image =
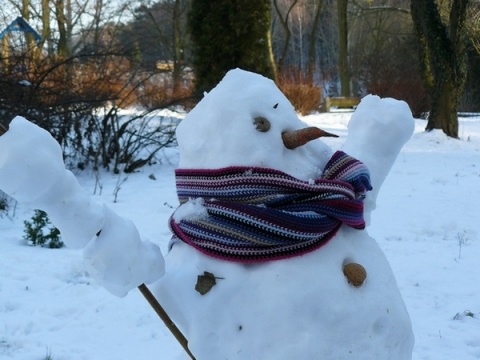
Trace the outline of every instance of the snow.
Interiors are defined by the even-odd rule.
[[[18,201],[27,203],[34,201],[41,196],[52,187],[65,172],[60,145],[55,142],[50,141],[51,135],[46,131],[38,128],[38,131],[31,131],[31,124],[22,117],[17,117],[11,121],[10,130],[2,136],[0,144],[0,182],[3,191],[16,198]],[[31,144],[43,144],[43,146],[37,148],[33,157],[32,154]],[[38,178],[32,181],[30,174],[37,174]],[[24,166],[18,166],[21,162]]]
[[[398,154],[402,147],[410,138],[414,130],[414,122],[408,105],[404,102],[395,100],[390,98],[382,99],[377,96],[369,95],[362,99],[360,103],[348,124],[348,136],[342,147],[343,151],[361,160],[369,168],[373,189],[367,196],[365,203],[365,215],[368,224],[370,220],[370,213],[375,207],[376,197]]]
[[[381,250],[368,237],[346,244],[332,243],[320,249],[322,260],[334,262],[344,258],[345,246],[355,250],[350,257],[367,266],[369,286],[376,282],[370,276],[384,269],[382,250],[391,266],[412,321],[416,340],[412,359],[475,359],[480,357],[480,311],[478,303],[480,291],[475,270],[478,262],[478,226],[480,126],[479,118],[467,118],[460,121],[460,140],[449,139],[438,131],[423,133],[424,121],[415,119],[415,133],[393,165],[378,195],[368,232],[380,246]],[[0,279],[0,358],[17,359],[43,358],[50,352],[54,359],[107,359],[152,358],[187,359],[186,355],[138,292],[134,290],[122,299],[112,296],[91,279],[79,250],[69,249],[53,250],[27,247],[22,239],[23,220],[30,219],[31,211],[21,204],[13,218],[0,219],[2,229]],[[319,353],[308,353],[309,335],[295,327],[279,326],[276,319],[258,323],[264,314],[258,313],[246,318],[242,308],[262,309],[257,303],[264,298],[283,312],[283,324],[292,314],[282,310],[293,305],[307,330],[319,315],[304,310],[319,301],[313,286],[301,287],[285,286],[301,279],[324,284],[327,277],[330,288],[324,289],[328,293],[336,292],[343,279],[335,273],[328,275],[306,271],[312,260],[293,257],[288,274],[282,274],[282,286],[276,286],[276,274],[285,272],[281,262],[268,263],[268,272],[262,265],[230,266],[227,272],[221,261],[208,260],[179,242],[166,257],[166,276],[151,289],[174,286],[174,291],[161,294],[162,304],[174,314],[178,323],[188,336],[193,353],[218,352],[217,333],[192,332],[186,324],[199,328],[202,323],[221,330],[229,349],[246,342],[252,349],[262,347],[261,334],[293,337],[283,352],[303,354],[295,358],[316,358]],[[115,204],[111,195],[118,182],[112,174],[102,174],[103,194],[94,196],[97,203],[105,202],[123,218],[133,220],[143,239],[157,244],[167,255],[170,236],[166,221],[177,206],[173,170],[179,162],[177,149],[164,152],[164,162],[130,175],[123,185]],[[365,296],[361,307],[344,307],[348,303],[332,295],[326,305],[336,316],[326,313],[320,316],[330,328],[341,330],[344,341],[357,336],[354,318],[374,317],[366,306],[383,307],[382,296],[369,296],[370,287],[358,288],[342,287],[346,297]],[[352,129],[346,125],[352,116],[348,112],[307,116],[304,121],[340,135],[338,139],[323,139],[332,148],[342,147]],[[197,266],[196,276],[207,270],[222,278],[206,297],[191,293],[196,279],[190,277],[191,283],[184,284],[185,274]],[[328,358],[342,358],[342,349],[335,330],[314,339],[317,343],[329,339],[334,346]],[[96,180],[85,172],[78,174],[79,183],[92,194]],[[191,304],[194,296],[209,303],[203,308],[176,310]],[[262,283],[255,277],[260,273],[271,277],[263,281],[274,285],[269,288],[253,286]],[[311,177],[315,169],[304,172],[300,166],[289,171]],[[243,358],[260,358],[244,347]],[[214,294],[230,306],[221,307],[210,295]],[[376,325],[380,331],[386,324],[382,318]],[[379,293],[394,292],[389,284]],[[248,294],[253,287],[258,292],[242,297],[234,294]],[[279,349],[261,348],[273,355]],[[234,152],[228,145],[223,153]],[[153,172],[157,181],[147,178]],[[223,137],[228,133],[213,131]],[[334,266],[324,262],[325,269]],[[237,325],[234,330],[225,323]],[[344,229],[347,234],[356,230]],[[388,273],[379,275],[389,279]],[[180,162],[185,167],[191,164]]]
[[[103,206],[93,201],[89,193],[80,187],[76,178],[70,171],[66,170],[63,161],[61,147],[51,137],[48,132],[32,124],[25,119],[17,116],[11,123],[9,131],[0,139],[0,187],[3,191],[31,208],[44,210],[48,213],[52,221],[61,232],[65,243],[72,248],[82,248],[102,227],[104,221]]]
[[[197,198],[195,199],[190,199],[185,203],[179,206],[173,215],[173,218],[178,222],[184,219],[208,218],[208,213],[205,207],[203,206],[204,202],[204,198]]]
[[[142,242],[139,233],[132,221],[121,217],[109,208],[105,206],[105,222],[97,238],[89,242],[84,251],[84,256],[88,273],[101,285],[114,294],[121,297],[126,296],[129,291],[143,283],[149,284],[159,279],[164,274],[164,261],[159,247],[150,242]]]
[[[225,77],[188,115],[178,126],[177,135],[181,154],[179,168],[219,168],[238,165],[271,167],[302,179],[317,178],[324,169],[319,164],[325,164],[331,155],[331,149],[320,142],[312,142],[294,151],[286,149],[280,136],[281,132],[304,128],[305,124],[300,121],[291,104],[271,80],[264,78],[260,81],[257,74],[239,71],[230,71]],[[268,132],[257,132],[254,123],[254,119],[260,116],[270,120],[271,128]]]
[[[190,350],[200,359],[305,359],[320,358],[347,359],[410,359],[414,340],[409,317],[387,260],[375,241],[364,231],[352,230],[345,225],[328,243],[317,250],[302,256],[259,264],[238,264],[214,259],[179,241],[175,242],[165,259],[166,275],[153,285],[154,293],[188,338]],[[227,166],[264,167],[280,170],[300,179],[308,180],[319,177],[333,151],[321,141],[314,141],[289,150],[281,139],[284,132],[305,128],[306,124],[299,120],[291,105],[271,81],[260,76],[236,69],[229,72],[214,90],[207,94],[180,124],[177,131],[180,156],[179,167],[213,169]],[[407,104],[395,100],[369,96],[358,105],[359,116],[353,120],[346,143],[360,160],[370,160],[370,172],[378,190],[402,146],[413,133],[414,122]],[[367,270],[367,281],[359,288],[355,288],[346,281],[342,267],[351,262],[362,264]],[[195,281],[206,270],[221,279],[208,295],[194,294]],[[256,127],[255,120],[259,117],[270,124],[267,131]],[[382,157],[382,162],[374,162],[375,157]],[[364,116],[372,112],[378,116]]]

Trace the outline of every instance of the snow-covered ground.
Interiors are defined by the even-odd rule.
[[[370,235],[376,239],[390,261],[412,320],[416,340],[413,360],[480,359],[480,290],[478,264],[480,253],[480,118],[461,118],[460,123],[460,140],[449,139],[440,131],[424,133],[425,122],[417,119],[415,133],[402,151],[381,189],[369,229]],[[80,251],[65,248],[57,250],[29,247],[23,239],[23,221],[31,218],[33,211],[18,204],[14,216],[0,218],[0,359],[25,360],[50,358],[56,360],[188,359],[183,351],[138,291],[133,291],[126,297],[119,300],[98,285],[87,275]],[[154,166],[142,168],[137,174],[124,175],[101,174],[102,192],[99,196],[95,177],[87,171],[77,174],[83,187],[92,193],[96,184],[98,200],[104,202],[121,215],[134,221],[143,238],[158,244],[165,255],[170,235],[167,225],[168,217],[178,205],[173,171],[178,162],[178,150],[169,148],[162,155],[162,161]],[[324,139],[333,149],[344,142],[351,113],[339,112],[305,117],[306,122],[340,135],[340,139]],[[117,190],[117,203],[113,201]]]

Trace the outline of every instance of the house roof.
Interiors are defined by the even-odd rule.
[[[33,29],[23,17],[18,17],[8,25],[4,30],[0,32],[0,40],[6,36],[8,32],[18,32],[31,33],[34,37],[37,42],[41,40],[42,38],[38,33],[38,32]]]

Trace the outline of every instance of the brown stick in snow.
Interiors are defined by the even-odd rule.
[[[4,134],[8,131],[8,128],[3,125],[0,122],[0,136]]]
[[[180,344],[190,357],[192,360],[196,360],[194,356],[190,351],[188,347],[188,341],[183,334],[174,323],[166,312],[161,305],[153,295],[145,284],[142,284],[137,287],[143,295],[157,314],[162,320]]]

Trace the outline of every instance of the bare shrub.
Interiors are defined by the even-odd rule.
[[[305,115],[319,110],[320,105],[322,101],[321,88],[317,86],[312,85],[300,71],[290,69],[290,70],[278,75],[278,85],[281,90],[293,105],[296,111],[303,115]]]
[[[7,125],[15,115],[22,115],[50,132],[62,147],[65,163],[70,167],[84,168],[89,165],[106,167],[116,172],[122,171],[131,172],[146,164],[151,163],[159,149],[174,144],[175,120],[158,116],[152,116],[157,110],[181,102],[177,97],[181,96],[183,100],[188,99],[190,90],[189,86],[178,86],[174,89],[167,75],[162,75],[167,81],[159,83],[157,74],[145,72],[127,57],[116,54],[97,54],[65,58],[51,57],[42,59],[33,66],[30,58],[26,67],[26,58],[18,57],[12,59],[10,68],[0,67],[0,123]],[[133,107],[140,109],[128,117],[119,115],[119,109]]]
[[[420,117],[429,109],[428,98],[420,74],[420,66],[418,56],[419,52],[410,14],[406,11],[401,11],[401,5],[397,7],[377,7],[373,9],[358,7],[356,15],[351,17],[349,45],[349,60],[351,67],[352,77],[359,81],[353,86],[357,88],[357,93],[361,95],[371,93],[384,97],[393,97],[407,102],[415,116]]]
[[[126,115],[119,114],[119,108],[111,107],[105,109],[95,117],[95,133],[98,138],[90,143],[90,160],[93,160],[95,168],[101,167],[110,169],[115,173],[122,171],[130,173],[147,164],[153,163],[157,152],[162,149],[176,144],[175,130],[179,120],[172,116],[163,116],[157,111],[148,110]]]
[[[398,73],[393,71],[389,74],[384,73],[382,76],[376,76],[372,74],[368,82],[366,82],[368,92],[383,97],[391,97],[396,99],[405,101],[409,106],[414,116],[418,118],[422,118],[425,117],[426,112],[429,107],[429,100],[422,81],[419,77],[412,76],[412,77],[407,76],[403,77]]]
[[[135,89],[136,104],[147,109],[158,108],[164,107],[167,104],[179,104],[186,108],[192,108],[192,95],[194,88],[193,82],[190,74],[185,72],[180,83],[175,84],[173,77],[171,72],[160,72],[158,73],[152,74],[143,80],[141,85]]]

